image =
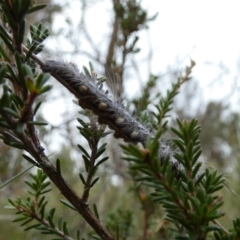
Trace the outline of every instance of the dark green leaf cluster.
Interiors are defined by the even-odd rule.
[[[198,160],[201,153],[200,141],[198,140],[200,129],[195,119],[189,122],[185,121],[182,123],[178,121],[179,130],[173,128],[172,130],[179,137],[173,140],[177,148],[175,155],[175,159],[168,159],[162,162],[159,153],[159,134],[152,140],[148,141],[145,150],[132,145],[128,146],[122,146],[126,155],[124,159],[132,163],[131,168],[139,171],[143,173],[143,177],[137,177],[135,180],[155,190],[151,195],[153,201],[162,204],[167,214],[166,219],[175,225],[176,239],[204,239],[209,232],[220,230],[219,226],[213,223],[223,215],[219,210],[223,203],[221,197],[213,194],[223,187],[224,180],[222,176],[218,175],[216,171],[211,173],[207,170],[200,170],[201,164]]]
[[[56,235],[62,239],[66,239],[70,240],[71,239],[68,227],[66,221],[65,222],[61,216],[56,222],[54,215],[56,210],[54,207],[47,211],[48,200],[47,199],[46,194],[52,190],[48,187],[50,186],[50,182],[45,174],[39,169],[36,174],[30,174],[31,178],[32,179],[24,182],[29,186],[30,190],[27,192],[33,197],[29,197],[25,200],[19,198],[14,201],[9,198],[9,205],[5,208],[17,210],[16,214],[21,216],[16,218],[13,222],[21,222],[21,226],[27,225],[23,231],[27,231],[31,229],[35,229],[41,231],[42,234],[52,234]],[[77,235],[77,239],[80,239],[80,233],[78,230]],[[29,225],[30,222],[34,221],[35,219],[35,223]]]
[[[96,117],[88,115],[90,119],[90,123],[86,123],[82,120],[78,118],[78,122],[82,125],[78,127],[78,128],[82,136],[86,139],[91,150],[91,153],[88,153],[83,146],[79,145],[78,144],[78,148],[83,152],[82,157],[84,161],[85,169],[87,174],[86,178],[82,173],[78,174],[84,186],[84,189],[83,198],[86,202],[87,201],[89,194],[90,189],[96,184],[99,179],[99,177],[94,177],[100,165],[104,163],[109,157],[105,156],[100,159],[98,158],[105,152],[107,143],[102,144],[100,147],[98,146],[100,139],[108,135],[109,133],[110,132],[105,132],[105,127],[100,126],[96,121]]]
[[[139,52],[141,48],[137,47],[136,48],[139,37],[135,34],[140,30],[148,27],[148,23],[156,18],[157,14],[150,18],[149,18],[146,10],[142,8],[141,4],[137,0],[132,0],[128,1],[113,1],[114,6],[115,16],[115,24],[119,27],[115,27],[121,31],[112,34],[117,34],[116,39],[118,47],[123,48],[122,54],[122,58],[123,62],[120,64],[118,64],[113,55],[111,59],[107,59],[110,60],[112,64],[116,67],[116,69],[122,79],[123,70],[123,66],[125,61],[126,56],[130,53],[134,54]]]
[[[27,48],[29,49],[27,55],[26,53],[25,61],[30,60],[30,58],[32,55],[33,54],[37,55],[39,53],[43,50],[43,46],[41,43],[49,36],[49,32],[48,29],[43,29],[43,27],[41,23],[40,22],[38,26],[31,25],[30,27],[30,31],[31,39],[27,39]]]
[[[89,118],[89,123],[84,121],[79,118],[77,119],[80,124],[81,125],[77,127],[81,135],[86,139],[88,144],[91,151],[90,154],[82,145],[78,145],[78,147],[82,152],[82,156],[84,163],[86,174],[79,173],[80,179],[84,186],[84,191],[82,196],[83,200],[87,202],[89,195],[90,190],[98,181],[100,177],[94,177],[101,164],[108,160],[108,156],[103,157],[99,159],[106,150],[106,143],[99,146],[101,139],[105,137],[111,133],[104,130],[106,127],[98,124],[97,119],[89,110],[85,110],[80,112],[83,115]],[[96,81],[96,86],[101,88],[103,83],[107,79],[102,77],[98,78],[94,70],[93,66],[91,62],[89,62],[89,70],[84,66],[83,68],[86,75],[90,77]],[[97,218],[99,218],[97,208],[94,204],[94,211]]]
[[[138,110],[139,111],[144,111],[149,105],[151,103],[154,101],[154,98],[149,98],[151,97],[151,93],[152,91],[156,86],[158,78],[159,77],[151,74],[145,86],[142,91],[142,96],[140,96],[140,98],[133,99],[132,102],[134,105]]]
[[[185,74],[186,75],[178,79],[178,81],[177,82],[172,84],[171,89],[167,91],[167,93],[166,97],[159,96],[160,100],[159,99],[159,104],[154,106],[157,108],[157,113],[152,113],[154,114],[156,123],[155,124],[155,128],[160,129],[162,129],[162,131],[166,131],[167,129],[167,125],[168,121],[166,120],[164,121],[165,118],[169,117],[169,115],[166,115],[171,111],[172,107],[172,104],[176,95],[178,94],[178,90],[183,83],[190,79],[189,74],[190,76],[191,70],[194,67],[195,63],[194,61],[191,61],[191,66],[186,68]]]
[[[3,16],[3,22],[9,23],[7,28],[0,24],[0,57],[1,61],[0,66],[0,80],[1,88],[3,89],[0,101],[0,129],[1,137],[5,143],[13,147],[27,150],[23,140],[24,133],[28,135],[35,130],[30,126],[37,125],[45,125],[48,123],[35,121],[34,118],[42,102],[35,103],[36,98],[40,95],[50,90],[51,86],[46,84],[49,78],[49,74],[38,73],[36,70],[36,63],[30,59],[30,55],[39,53],[42,49],[42,45],[39,44],[49,35],[47,30],[43,30],[41,23],[36,27],[31,25],[31,40],[27,38],[27,41],[30,51],[25,55],[23,45],[25,33],[25,15],[41,9],[46,5],[32,5],[30,0],[19,1],[2,1],[0,6]]]
[[[47,187],[51,184],[50,183],[49,181],[45,181],[47,180],[47,176],[40,170],[38,170],[36,175],[32,174],[30,174],[32,181],[33,182],[27,181],[24,182],[30,187],[31,190],[27,192],[36,198],[39,198],[41,194],[42,195],[43,195],[48,192],[52,190]],[[42,200],[41,201],[42,203]]]
[[[140,112],[139,117],[143,123],[147,124],[150,127],[156,130],[161,130],[163,134],[167,129],[168,120],[165,119],[171,116],[167,115],[172,109],[172,105],[175,97],[178,93],[178,89],[182,86],[181,85],[191,78],[189,76],[191,72],[191,69],[195,66],[195,62],[191,61],[190,67],[187,67],[185,71],[185,76],[178,78],[177,82],[173,83],[171,87],[167,92],[166,96],[164,97],[158,92],[155,97],[150,96],[151,89],[152,89],[156,86],[158,77],[151,75],[149,79],[143,92],[144,94],[139,98],[133,100],[134,105],[138,107]],[[155,105],[156,111],[150,113],[145,111],[150,103],[156,100],[160,102]]]
[[[131,228],[133,224],[133,211],[132,213],[129,209],[125,211],[121,209],[117,209],[114,213],[109,214],[107,218],[106,223],[110,231],[116,234],[116,239],[127,239],[130,235],[131,237]]]
[[[1,1],[1,10],[3,14],[3,21],[8,23],[10,27],[12,30],[14,41],[14,45],[11,44],[11,41],[7,35],[3,33],[2,29],[1,28],[1,33],[0,35],[3,40],[12,52],[13,52],[16,48],[19,52],[21,48],[21,43],[23,42],[25,34],[26,20],[25,18],[26,14],[32,13],[41,9],[45,7],[46,6],[45,4],[33,5],[31,0],[14,0],[10,1]]]
[[[118,2],[114,2],[114,7],[116,14],[120,21],[120,25],[123,30],[124,36],[128,36],[129,34],[145,27],[147,27],[147,25],[150,20],[154,20],[156,18],[157,14],[148,20],[147,11],[142,8],[140,4],[140,3],[135,0],[130,0],[132,1]]]

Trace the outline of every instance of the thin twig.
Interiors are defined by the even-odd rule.
[[[213,220],[212,222],[220,227],[224,233],[228,235],[229,233],[217,220]]]

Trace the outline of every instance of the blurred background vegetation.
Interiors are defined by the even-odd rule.
[[[134,61],[133,55],[141,51],[141,46],[136,45],[140,32],[147,29],[158,15],[149,16],[147,12],[139,4],[131,5],[130,1],[110,0],[113,7],[109,17],[112,24],[108,29],[102,29],[105,33],[105,49],[100,49],[88,29],[86,16],[89,9],[100,0],[79,0],[78,10],[81,14],[73,20],[65,12],[70,6],[72,1],[57,2],[49,0],[37,1],[47,3],[48,7],[34,15],[29,15],[28,20],[29,24],[42,22],[45,27],[51,29],[53,43],[59,38],[69,46],[62,51],[62,56],[70,55],[74,57],[79,55],[84,56],[91,61],[98,71],[99,75],[106,75],[114,80],[108,84],[110,88],[114,88],[115,94],[118,98],[121,97],[130,109],[136,109],[137,114],[148,105],[148,101],[155,102],[152,98],[156,93],[155,87],[160,83],[175,81],[179,73],[178,66],[173,66],[160,76],[149,75],[149,79],[145,79],[146,84],[142,86],[142,95],[129,98],[126,93],[126,83],[131,80],[128,71],[130,67],[132,73],[138,76],[138,63]],[[201,101],[195,101],[198,89],[198,82],[193,78],[180,92],[178,103],[174,104],[170,120],[171,126],[175,124],[174,119],[177,117],[181,119],[197,119],[202,127],[201,139],[203,151],[202,159],[207,167],[211,169],[217,168],[227,178],[227,186],[222,192],[225,202],[222,210],[227,214],[219,220],[227,229],[233,218],[240,215],[240,188],[239,145],[240,137],[239,124],[240,116],[238,112],[231,111],[231,107],[223,101],[209,102],[206,107],[201,107]],[[145,189],[140,189],[133,184],[127,173],[127,166],[121,160],[121,151],[115,140],[108,149],[111,158],[101,170],[102,175],[98,184],[94,187],[90,200],[90,204],[97,200],[100,214],[105,217],[109,226],[116,221],[120,221],[120,225],[127,232],[134,233],[134,239],[164,239],[165,231],[163,217],[164,212],[150,203]],[[76,114],[78,107],[70,107],[72,96],[54,82],[55,92],[46,97],[46,104],[52,103],[61,96],[67,106],[61,113],[63,117],[59,122],[46,127],[42,127],[39,133],[53,161],[58,158],[62,160],[62,168],[67,179],[76,192],[82,192],[81,182],[77,180],[77,173],[81,171],[82,166],[81,157],[76,148],[76,144],[83,141],[76,130]],[[14,218],[14,213],[4,209],[8,198],[14,198],[26,195],[26,186],[23,181],[28,179],[28,172],[0,190],[0,230],[1,234],[0,239],[44,239],[41,235],[33,231],[23,232],[19,224],[11,223]],[[0,142],[0,185],[28,167],[28,163],[23,161],[19,150],[13,149]],[[53,191],[48,195],[50,204],[57,207],[59,214],[70,220],[72,230],[79,228],[90,233],[91,231],[84,221],[80,222],[79,216],[65,208],[58,200],[62,195],[53,187]],[[64,20],[65,24],[64,28],[53,23],[56,16],[61,16]],[[86,51],[80,42],[88,42],[91,51]],[[42,113],[39,118],[50,120],[51,116]],[[92,21],[98,21],[96,16]],[[50,42],[46,47],[51,48]],[[192,102],[197,103],[193,108]],[[114,79],[113,73],[118,76]],[[109,136],[107,141],[112,142]],[[130,14],[135,13],[135,18]],[[56,49],[62,47],[57,45]],[[44,237],[45,240],[51,237]],[[167,75],[167,80],[163,78]]]

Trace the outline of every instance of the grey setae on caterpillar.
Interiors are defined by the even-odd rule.
[[[46,63],[41,66],[42,72],[48,72],[68,89],[72,93],[73,93],[78,100],[81,107],[85,109],[89,109],[93,111],[98,117],[98,121],[100,124],[104,124],[108,125],[111,129],[115,131],[114,137],[121,138],[128,142],[136,143],[140,142],[144,145],[145,142],[150,133],[149,129],[147,128],[138,121],[122,107],[122,105],[110,99],[105,92],[101,89],[97,87],[93,79],[78,71],[77,67],[73,64],[69,64],[55,61],[46,61]]]

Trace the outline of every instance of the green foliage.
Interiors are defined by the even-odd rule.
[[[130,34],[131,33],[138,31],[143,28],[146,28],[149,21],[154,20],[157,16],[157,14],[150,18],[148,18],[147,13],[147,11],[142,8],[140,4],[140,3],[135,0],[130,0],[132,1],[115,2],[114,7],[117,16],[120,22],[120,24],[124,37],[127,38]],[[130,48],[132,50],[138,39],[139,38],[135,38]]]
[[[127,239],[130,235],[131,237],[131,229],[133,222],[133,212],[129,211],[131,210],[124,211],[121,209],[119,209],[113,213],[109,214],[106,221],[108,227],[112,233],[116,233],[116,239]]]
[[[87,141],[90,149],[91,149],[91,153],[89,153],[85,150],[83,146],[79,145],[78,144],[78,148],[83,152],[82,159],[83,157],[86,172],[86,176],[85,178],[81,172],[79,175],[80,179],[82,182],[84,186],[84,192],[82,198],[86,201],[87,201],[89,194],[90,189],[98,182],[99,178],[100,177],[94,177],[100,165],[104,163],[110,157],[104,157],[100,159],[97,159],[105,152],[107,143],[102,144],[100,147],[98,146],[100,139],[108,135],[109,133],[110,132],[105,132],[105,127],[104,127],[100,125],[96,122],[95,117],[90,115],[90,123],[86,123],[80,119],[78,119],[78,122],[82,125],[76,128],[78,128],[80,133]]]
[[[1,40],[1,60],[0,82],[2,85],[3,93],[0,100],[0,123],[2,127],[1,137],[5,143],[11,146],[26,150],[27,148],[26,144],[24,144],[24,134],[29,134],[29,131],[33,131],[33,128],[29,125],[46,125],[47,123],[34,120],[34,116],[39,108],[41,103],[39,102],[35,107],[34,104],[35,99],[42,94],[50,90],[51,86],[46,84],[49,78],[49,75],[36,72],[36,64],[32,64],[33,62],[28,55],[24,56],[23,51],[22,44],[24,40],[23,36],[25,36],[25,15],[43,7],[43,5],[38,5],[32,6],[29,1],[13,1],[11,5],[9,1],[2,1],[1,5],[1,9],[3,13],[3,21],[8,22],[11,28],[12,36],[1,26],[0,30]],[[46,38],[48,34],[46,30],[42,32],[41,23],[36,27],[30,27],[34,30],[35,28],[34,36],[30,54],[34,53],[36,54],[40,52],[42,48],[38,44]],[[9,83],[13,84],[13,89],[9,88]]]
[[[45,194],[51,191],[50,187],[50,182],[45,174],[39,169],[35,175],[30,173],[31,181],[24,181],[29,186],[30,190],[28,192],[31,196],[24,200],[19,198],[14,201],[9,198],[9,205],[5,207],[9,209],[17,210],[16,214],[21,216],[16,218],[13,222],[20,222],[20,226],[25,226],[24,231],[27,231],[31,229],[35,229],[46,235],[46,234],[55,235],[61,238],[58,239],[71,239],[67,223],[63,219],[63,217],[59,217],[57,221],[54,214],[56,210],[54,207],[47,211],[48,201]],[[79,232],[77,232],[77,239],[79,239]],[[34,223],[31,222],[34,221]]]
[[[166,219],[171,222],[177,227],[174,231],[176,232],[176,239],[196,239],[205,238],[209,232],[222,230],[217,224],[212,224],[224,214],[219,211],[223,203],[222,197],[214,194],[223,187],[224,180],[222,175],[218,175],[216,171],[211,173],[207,169],[204,171],[200,170],[201,163],[197,161],[201,153],[199,138],[200,129],[195,119],[190,122],[186,121],[182,123],[178,121],[179,130],[172,128],[172,131],[179,137],[173,140],[174,144],[178,147],[179,151],[175,152],[174,156],[178,163],[177,165],[171,163],[170,158],[163,161],[160,157],[159,138],[159,133],[153,140],[149,140],[144,150],[134,145],[126,146],[122,146],[126,155],[124,159],[132,163],[131,169],[137,170],[143,173],[143,176],[135,178],[135,180],[155,190],[151,195],[153,201],[161,204],[164,208],[167,214]]]
[[[64,177],[63,160],[57,159],[55,167],[46,155],[35,130],[48,123],[37,121],[36,116],[41,105],[41,101],[36,101],[39,96],[49,91],[52,87],[47,84],[50,76],[39,71],[36,64],[41,61],[35,56],[42,51],[44,42],[49,35],[49,31],[40,24],[30,26],[30,38],[25,40],[26,30],[26,15],[45,8],[44,4],[37,5],[28,0],[1,0],[0,4],[3,24],[0,25],[0,85],[1,89],[0,108],[0,137],[6,145],[26,151],[22,155],[25,160],[37,167],[36,174],[30,174],[30,180],[24,181],[29,188],[27,199],[19,198],[15,200],[10,199],[7,208],[16,210],[17,218],[13,221],[23,226],[25,231],[34,229],[48,235],[54,235],[61,239],[72,239],[73,234],[77,239],[81,239],[79,229],[70,230],[68,226],[71,220],[56,216],[57,207],[50,208],[47,195],[50,191],[50,179],[66,199],[59,200],[70,212],[80,214],[83,218],[93,229],[94,233],[83,232],[82,236],[88,236],[92,239],[136,239],[133,229],[142,230],[133,220],[140,217],[131,209],[114,208],[118,210],[103,214],[99,209],[100,201],[90,199],[93,189],[97,188],[103,177],[101,171],[109,157],[106,151],[108,144],[104,139],[109,133],[104,125],[100,125],[96,116],[88,110],[81,111],[83,118],[77,118],[79,134],[86,140],[88,148],[82,143],[77,145],[81,153],[81,161],[85,169],[78,173],[82,189],[81,198],[75,193]],[[167,222],[167,230],[172,238],[197,240],[208,239],[227,240],[240,238],[240,218],[233,219],[233,227],[228,231],[217,222],[224,214],[222,209],[223,201],[219,191],[223,188],[225,179],[222,175],[208,169],[203,169],[199,160],[202,153],[199,137],[201,129],[196,120],[188,121],[177,120],[178,128],[170,128],[176,137],[165,143],[162,139],[163,134],[168,128],[168,117],[175,97],[181,85],[188,80],[192,69],[195,64],[192,60],[190,67],[186,69],[185,75],[172,84],[164,98],[158,92],[154,98],[149,93],[157,85],[157,76],[151,76],[145,87],[144,95],[139,99],[141,106],[141,111],[146,109],[155,99],[158,103],[151,117],[145,111],[139,115],[145,124],[151,122],[151,126],[156,132],[150,136],[144,146],[134,145],[121,145],[125,154],[124,158],[129,168],[129,175],[134,181],[131,186],[138,199],[144,213],[145,221],[142,238],[147,239],[153,214],[158,215],[157,210],[162,209],[166,214],[163,220]],[[123,49],[122,54],[122,63],[114,66],[122,79],[126,58],[129,53],[135,54],[140,50],[137,46],[138,36],[133,34],[148,26],[149,21],[153,20],[156,16],[149,18],[138,2],[131,1],[114,1],[114,9],[117,22],[121,33],[117,40],[118,47]],[[84,72],[96,82],[96,86],[101,88],[106,79],[97,77],[92,64],[89,62],[89,68],[83,67]],[[150,238],[155,239],[164,235],[164,228],[159,235],[153,233]],[[16,176],[4,184],[1,188],[16,178]],[[166,147],[170,149],[167,153],[163,152]],[[111,179],[106,182],[111,186]],[[112,55],[111,64],[115,61]],[[138,102],[135,98],[134,105]],[[106,66],[110,65],[108,60]]]

